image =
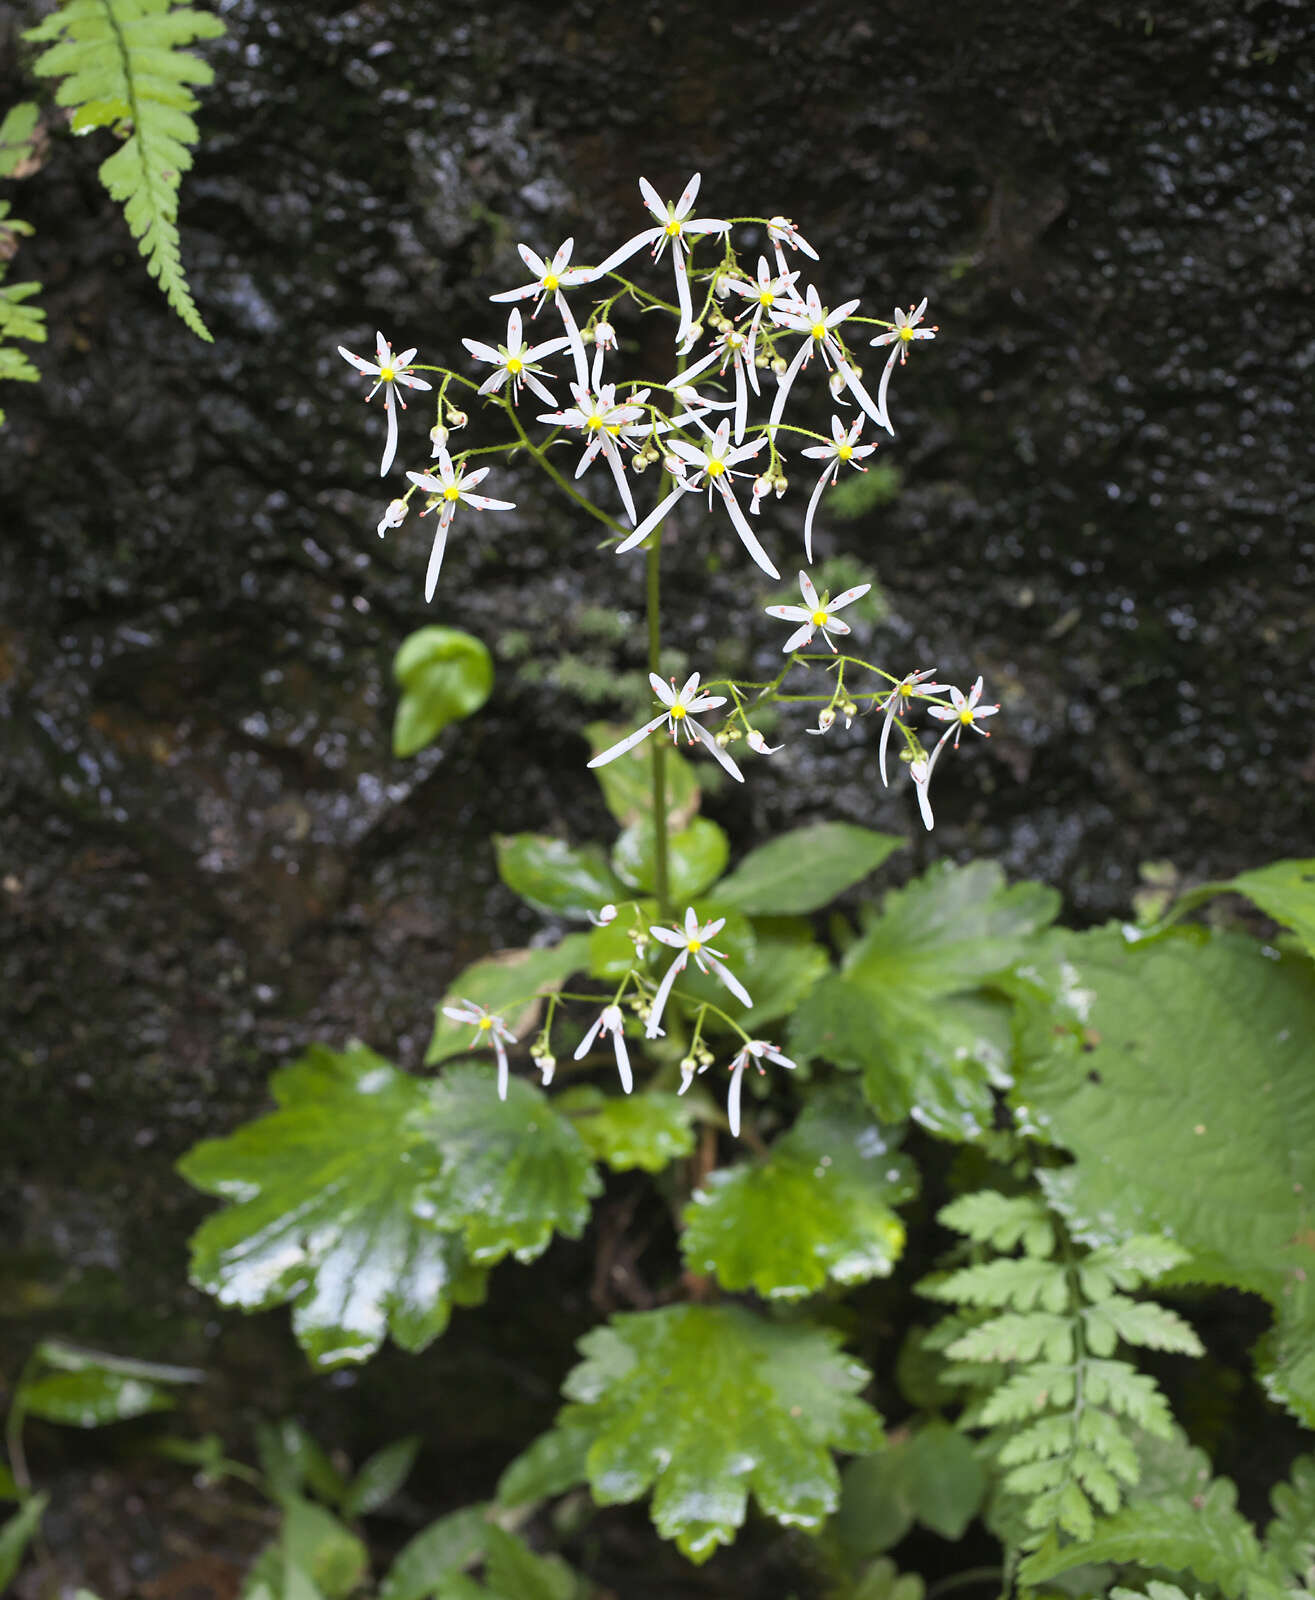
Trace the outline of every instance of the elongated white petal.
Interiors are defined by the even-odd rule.
[[[686,943],[685,936],[675,929],[654,924],[649,930],[651,937],[672,948],[682,948]]]
[[[659,227],[645,230],[629,239],[615,250],[593,269],[593,277],[598,278],[623,263],[645,246],[665,237],[663,228]]]
[[[717,478],[716,484],[732,522],[746,549],[755,563],[773,579],[779,580],[780,574],[768,557],[740,508],[733,492],[723,478]]]
[[[708,966],[719,979],[741,1003],[747,1006],[752,1006],[752,1000],[746,989],[725,965],[712,956],[706,956]]]
[[[485,343],[464,337],[461,342],[472,356],[479,360],[501,367],[505,361],[502,353]]]
[[[573,1054],[573,1059],[582,1060],[592,1047],[597,1036],[603,1025],[603,1018],[601,1014],[591,1025],[580,1042]]]
[[[484,1014],[482,1010],[469,1001],[465,1001],[459,1006],[446,1006],[442,1008],[444,1015],[457,1022],[477,1025]]]
[[[519,243],[517,249],[523,260],[537,280],[542,280],[549,270],[547,261],[523,243]]]
[[[834,611],[850,604],[864,595],[871,589],[871,584],[861,584],[843,592],[828,603],[828,610]]]
[[[818,598],[815,587],[806,571],[800,570],[799,575],[799,582],[801,594],[810,613],[818,609]]]
[[[885,385],[885,373],[878,400],[874,402],[859,378],[847,361],[837,360],[835,368],[864,412],[893,436],[893,428],[889,420],[884,401]]]
[[[361,372],[371,375],[378,375],[379,370],[378,366],[356,355],[340,345],[337,348],[340,355]]]
[[[624,1093],[631,1094],[633,1087],[633,1079],[623,1027],[619,1023],[611,1029],[618,1072]]]
[[[796,622],[811,620],[811,611],[796,605],[778,605],[764,608],[767,614],[785,620]]]
[[[532,392],[542,400],[555,407],[557,402],[554,396],[527,368],[521,375],[526,386],[530,388]]]
[[[676,335],[676,343],[683,343],[690,332],[693,319],[691,296],[686,263],[684,257],[684,249],[679,238],[673,238],[672,243],[672,253],[678,304],[680,309],[680,320]]]
[[[605,441],[604,453],[616,483],[628,516],[633,525],[638,519],[630,487],[618,449]]]
[[[697,197],[701,182],[701,172],[694,172],[681,194],[675,206],[675,216],[679,220],[686,218]]]
[[[849,625],[842,619],[828,615],[828,619],[824,627],[824,632],[833,631],[841,635],[848,635],[851,631]]]
[[[490,510],[515,509],[515,503],[496,498],[462,492],[460,497],[463,502],[481,510]]]
[[[737,1058],[732,1070],[727,1106],[728,1121],[731,1134],[738,1138],[740,1132],[741,1118],[741,1092],[742,1080],[748,1057],[741,1056]]]
[[[665,223],[667,216],[666,206],[653,186],[645,177],[641,176],[638,181],[642,197],[647,208],[656,219]]]
[[[744,781],[741,771],[708,730],[690,718],[685,718],[686,726],[690,728],[730,776],[740,783]]]
[[[586,765],[590,768],[596,768],[606,764],[619,757],[640,743],[667,719],[664,711],[642,727],[602,753],[592,758]]]
[[[619,555],[627,552],[642,542],[660,523],[681,496],[691,491],[693,485],[681,482],[635,527],[631,534],[617,547],[615,553]]]
[[[678,697],[677,691],[655,672],[650,672],[649,677],[650,684],[656,696],[664,705],[669,706],[673,705]]]
[[[652,1039],[659,1036],[660,1030],[660,1020],[676,978],[686,965],[688,958],[688,951],[682,951],[673,961],[662,979],[655,995],[645,1031],[645,1037]]]
[[[540,292],[540,285],[536,282],[512,290],[499,292],[488,296],[491,302],[504,303],[529,298]]]
[[[425,583],[425,598],[427,603],[431,601],[435,591],[444,554],[448,530],[451,518],[440,517],[435,533],[428,564]]]
[[[769,428],[776,426],[780,422],[790,390],[798,374],[811,351],[812,340],[810,335],[800,346],[785,373],[781,375],[768,424]]]
[[[497,1090],[498,1098],[505,1101],[507,1094],[509,1071],[508,1057],[501,1038],[496,1030],[492,1030],[492,1041],[497,1060]]]
[[[897,342],[893,347],[885,365],[880,382],[876,404],[883,417],[887,419],[883,424],[893,434],[888,418],[887,405],[887,392],[892,371],[901,354],[903,346]]]
[[[386,475],[394,460],[398,442],[398,424],[394,390],[391,384],[386,388],[385,404],[387,423],[387,433],[385,447],[380,470],[380,477]]]
[[[717,235],[729,231],[730,223],[722,219],[708,218],[692,218],[684,222],[684,232],[696,235]]]
[[[783,653],[790,653],[807,645],[811,640],[815,631],[812,624],[809,620],[791,634],[782,647]]]

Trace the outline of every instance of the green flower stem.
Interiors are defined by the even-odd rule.
[[[592,516],[603,523],[616,535],[623,538],[629,531],[610,515],[596,506],[578,491],[571,482],[564,477],[547,457],[542,448],[535,445],[526,433],[516,411],[509,398],[504,395],[504,405],[523,446],[558,487]]]

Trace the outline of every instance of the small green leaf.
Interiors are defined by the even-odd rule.
[[[554,837],[527,833],[512,836],[494,835],[499,874],[506,885],[539,911],[583,915],[624,897],[624,892],[597,844],[574,847]]]
[[[856,1396],[870,1378],[865,1368],[838,1352],[839,1334],[817,1326],[768,1323],[737,1307],[685,1305],[614,1317],[579,1341],[586,1360],[569,1375],[563,1390],[573,1402],[562,1412],[561,1425],[594,1434],[586,1464],[594,1499],[602,1505],[632,1502],[653,1487],[653,1522],[692,1561],[703,1562],[742,1525],[750,1490],[765,1513],[786,1524],[815,1530],[837,1504],[839,1479],[830,1450],[869,1451],[881,1440],[879,1417]]]
[[[495,1524],[490,1524],[486,1538],[486,1593],[497,1600],[572,1600],[577,1593],[577,1580],[568,1566],[557,1557],[541,1557],[533,1553],[524,1542]]]
[[[758,1038],[764,1035],[767,1025],[791,1014],[830,968],[830,956],[813,938],[811,927],[801,919],[797,924],[788,919],[768,919],[755,924],[756,938],[752,949],[736,972],[754,999],[754,1005],[737,1020],[747,1033]]]
[[[254,1430],[258,1459],[269,1493],[278,1499],[299,1494],[308,1485],[318,1497],[334,1505],[339,1504],[346,1489],[346,1482],[315,1439],[294,1420],[285,1418],[273,1423],[259,1423]]]
[[[393,663],[394,678],[402,690],[394,722],[393,753],[400,757],[411,756],[430,743],[450,722],[470,716],[486,702],[493,683],[492,657],[484,644],[472,635],[450,628],[430,625],[411,634],[398,650]]]
[[[41,1493],[27,1500],[15,1514],[0,1525],[0,1593],[4,1592],[17,1571],[27,1546],[36,1531],[49,1499],[47,1494]]]
[[[958,1541],[980,1509],[988,1485],[987,1474],[968,1438],[944,1422],[931,1421],[919,1429],[908,1444],[905,1468],[909,1497],[919,1521],[943,1538]]]
[[[342,1508],[344,1516],[355,1517],[372,1513],[387,1503],[401,1488],[410,1473],[421,1444],[419,1435],[411,1435],[393,1442],[371,1455],[364,1463],[343,1497]]]
[[[435,1030],[424,1060],[429,1066],[470,1048],[473,1031],[469,1025],[445,1017],[442,1007],[468,1000],[503,1015],[511,1031],[520,1037],[535,1024],[542,1003],[533,997],[557,990],[572,973],[585,970],[589,964],[590,935],[571,933],[549,948],[505,950],[465,968],[435,1009]]]
[[[651,773],[652,754],[649,745],[645,743],[602,767],[592,769],[602,789],[604,801],[611,813],[624,828],[652,818]],[[668,827],[675,833],[685,828],[699,810],[700,790],[695,767],[674,748],[668,748],[663,753]],[[595,721],[583,729],[595,756],[632,731],[631,727]]]
[[[24,1410],[31,1415],[53,1423],[84,1428],[93,1428],[173,1407],[174,1399],[165,1389],[148,1381],[99,1370],[87,1370],[47,1374],[30,1380],[22,1385],[19,1396]]]
[[[857,1094],[845,1087],[816,1095],[791,1131],[776,1141],[766,1159],[714,1171],[686,1208],[682,1252],[691,1271],[713,1274],[728,1291],[752,1289],[765,1297],[796,1298],[819,1291],[829,1279],[846,1285],[889,1274],[902,1251],[906,1229],[892,1208],[915,1192],[914,1175],[910,1161],[895,1153],[897,1139],[874,1122]]]
[[[904,1538],[915,1521],[905,1464],[905,1449],[892,1440],[885,1448],[850,1462],[843,1471],[840,1504],[829,1528],[848,1557],[854,1561],[890,1550]]]
[[[300,1060],[275,1074],[270,1087],[280,1109],[222,1139],[203,1142],[183,1157],[178,1170],[194,1185],[231,1203],[203,1223],[192,1240],[192,1279],[225,1304],[251,1311],[290,1301],[294,1330],[314,1365],[327,1367],[367,1358],[389,1332],[406,1350],[421,1350],[445,1328],[452,1306],[481,1298],[483,1275],[468,1264],[458,1238],[423,1223],[412,1214],[419,1190],[437,1174],[441,1156],[428,1127],[432,1086],[406,1076],[358,1042],[341,1054],[314,1045]]]
[[[489,1529],[483,1506],[470,1506],[439,1519],[421,1531],[400,1552],[379,1588],[379,1600],[426,1600],[445,1578],[471,1564],[482,1555]]]
[[[1293,930],[1311,956],[1315,958],[1315,859],[1278,861],[1258,870],[1242,873],[1223,886],[1245,895],[1277,922]]]
[[[416,1212],[444,1230],[462,1230],[469,1260],[485,1268],[511,1254],[524,1263],[542,1254],[555,1230],[578,1239],[589,1217],[589,1200],[603,1189],[589,1151],[570,1122],[556,1111],[541,1091],[520,1079],[510,1080],[506,1101],[497,1098],[492,1074],[477,1064],[451,1066],[432,1087],[430,1110],[424,1122],[443,1157],[443,1172],[428,1181],[416,1202]]]
[[[555,1098],[556,1109],[570,1119],[594,1158],[618,1172],[637,1168],[650,1172],[660,1171],[676,1159],[690,1154],[695,1143],[691,1124],[698,1108],[689,1098],[656,1091],[643,1091],[627,1095],[606,1095],[596,1088],[587,1086],[569,1090]]]
[[[22,102],[11,107],[0,123],[0,177],[9,177],[31,152],[32,139],[38,119],[38,107],[33,102]]]
[[[507,1467],[498,1484],[497,1497],[502,1505],[516,1506],[551,1498],[587,1481],[586,1459],[593,1435],[589,1427],[570,1427],[559,1425],[541,1435]]]
[[[718,889],[718,898],[748,914],[765,915],[803,914],[816,911],[881,865],[895,849],[904,847],[906,840],[847,823],[824,822],[794,830],[751,852]]]
[[[719,879],[729,859],[729,841],[723,829],[709,818],[695,817],[687,827],[668,837],[668,874],[671,902],[682,906],[704,892]],[[612,854],[612,865],[617,875],[633,890],[650,894],[655,888],[655,849],[653,829],[648,822],[630,825],[618,838]]]
[[[1287,1571],[1300,1577],[1309,1589],[1315,1570],[1315,1456],[1302,1456],[1293,1463],[1290,1473],[1290,1481],[1279,1485],[1272,1492],[1271,1499],[1275,1516],[1266,1529],[1265,1542],[1267,1548]]]
[[[286,1575],[292,1570],[305,1575],[326,1600],[344,1600],[358,1585],[368,1569],[368,1554],[364,1543],[323,1507],[296,1495],[283,1498],[284,1524],[279,1542],[284,1564],[284,1600],[292,1600]]]

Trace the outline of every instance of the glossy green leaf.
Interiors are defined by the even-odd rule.
[[[588,969],[590,976],[608,981],[617,981],[636,964],[636,947],[631,935],[632,927],[644,932],[657,918],[656,902],[650,899],[639,901],[637,912],[628,907],[607,926],[594,928],[588,937]]]
[[[357,1587],[369,1567],[366,1546],[330,1512],[295,1493],[280,1498],[283,1520],[278,1539],[264,1550],[249,1573],[244,1591],[247,1600],[345,1600]]]
[[[425,1600],[434,1593],[444,1578],[473,1563],[483,1552],[489,1529],[483,1506],[470,1506],[436,1520],[412,1538],[399,1554],[380,1585],[379,1600]]]
[[[686,828],[671,834],[668,840],[668,874],[672,904],[683,905],[708,890],[720,877],[729,861],[729,841],[723,829],[709,818],[695,817]],[[631,890],[649,894],[656,887],[654,834],[650,823],[642,822],[630,826],[619,837],[612,853],[612,867]]]
[[[591,769],[601,788],[605,804],[623,828],[651,819],[653,811],[651,792],[651,747],[647,742],[602,767]],[[698,811],[701,797],[697,774],[693,765],[673,747],[666,746],[664,764],[668,827],[677,832],[686,827]],[[634,730],[628,725],[597,722],[587,725],[583,731],[595,756]]]
[[[485,1585],[479,1592],[493,1600],[573,1600],[579,1591],[576,1577],[568,1566],[557,1557],[538,1556],[520,1539],[493,1523],[488,1529],[486,1540]]]
[[[525,833],[511,836],[494,835],[499,873],[506,885],[540,911],[582,916],[610,902],[624,898],[624,891],[598,845],[572,846],[552,836]]]
[[[829,1279],[846,1285],[889,1274],[903,1249],[905,1228],[893,1208],[915,1192],[914,1170],[908,1159],[896,1153],[898,1138],[876,1124],[859,1096],[847,1087],[817,1093],[790,1132],[778,1139],[766,1157],[713,1172],[685,1209],[681,1247],[688,1269],[713,1276],[729,1291],[752,1289],[765,1297],[796,1298],[819,1291]]]
[[[476,1064],[451,1066],[433,1086],[425,1124],[444,1159],[441,1173],[427,1181],[416,1201],[416,1212],[444,1230],[461,1230],[469,1260],[486,1268],[512,1253],[519,1261],[531,1261],[545,1250],[555,1230],[577,1239],[589,1218],[589,1200],[603,1189],[591,1155],[570,1121],[556,1111],[540,1089],[513,1077],[505,1101],[497,1099],[492,1072]]]
[[[751,915],[803,914],[818,910],[880,866],[894,850],[905,846],[905,839],[842,822],[824,822],[793,830],[752,851],[718,889],[718,898]]]
[[[1260,869],[1240,874],[1224,886],[1245,895],[1277,922],[1293,930],[1311,956],[1315,958],[1315,859],[1278,861]]]
[[[343,1515],[353,1517],[370,1514],[386,1504],[401,1489],[412,1469],[421,1444],[419,1435],[411,1435],[394,1441],[373,1454],[365,1461],[348,1488],[342,1500]]]
[[[650,1172],[660,1171],[676,1159],[690,1154],[695,1143],[692,1125],[698,1105],[687,1097],[655,1091],[643,1091],[627,1095],[607,1094],[588,1086],[573,1089],[555,1097],[556,1110],[569,1118],[593,1157],[618,1172],[637,1168]]]
[[[585,1360],[567,1377],[562,1425],[594,1434],[585,1462],[594,1499],[601,1504],[630,1503],[653,1489],[652,1515],[657,1528],[695,1562],[704,1561],[742,1525],[750,1491],[765,1514],[790,1525],[816,1529],[837,1504],[839,1479],[831,1450],[861,1451],[875,1448],[881,1437],[879,1417],[856,1396],[870,1377],[865,1368],[838,1352],[839,1334],[813,1325],[769,1323],[738,1307],[684,1304],[614,1318],[579,1341]]]
[[[840,1504],[827,1530],[851,1562],[889,1551],[907,1535],[915,1520],[907,1476],[903,1469],[903,1446],[893,1438],[883,1449],[849,1462],[842,1471]]]
[[[164,1388],[141,1379],[93,1369],[72,1372],[49,1373],[26,1381],[20,1391],[21,1404],[28,1414],[53,1423],[82,1428],[93,1428],[173,1407],[175,1400]]]
[[[402,691],[395,716],[393,731],[393,754],[400,757],[411,756],[430,743],[449,723],[472,715],[486,702],[493,683],[493,664],[489,651],[479,639],[458,629],[430,625],[409,635],[394,657],[393,676]]]
[[[507,1467],[498,1484],[497,1498],[503,1505],[516,1506],[553,1497],[587,1481],[586,1457],[594,1435],[589,1427],[558,1425],[540,1436]]]
[[[847,1600],[924,1600],[925,1586],[921,1577],[910,1573],[900,1574],[892,1561],[883,1557],[870,1563],[858,1578]]]
[[[17,1571],[29,1542],[35,1533],[50,1497],[43,1493],[34,1496],[25,1502],[17,1512],[0,1525],[0,1593],[4,1592]]]
[[[589,966],[589,934],[570,934],[549,948],[507,950],[481,960],[464,969],[435,1008],[435,1029],[424,1060],[429,1066],[470,1048],[474,1031],[469,1024],[456,1022],[444,1015],[442,1008],[468,1000],[503,1015],[509,1028],[520,1038],[535,1025],[542,1003],[533,997],[557,990],[573,972],[583,971]]]
[[[346,1489],[346,1482],[317,1441],[294,1419],[285,1418],[271,1423],[258,1423],[255,1430],[257,1455],[267,1491],[276,1499],[298,1495],[307,1485],[320,1498],[331,1504],[339,1504]]]
[[[755,1002],[738,1020],[747,1033],[756,1037],[763,1037],[768,1025],[790,1015],[831,967],[828,952],[815,941],[810,925],[804,919],[773,919],[756,922],[754,945],[737,972]]]
[[[1015,1093],[1033,1118],[1075,1157],[1074,1164],[1044,1176],[1048,1194],[1079,1230],[1106,1237],[1166,1231],[1193,1256],[1178,1277],[1232,1285],[1268,1297],[1280,1315],[1268,1345],[1268,1386],[1309,1425],[1315,1425],[1315,1304],[1312,1299],[1315,1240],[1309,1221],[1309,1195],[1315,1191],[1315,988],[1304,956],[1273,957],[1254,941],[1234,935],[1169,937],[1130,946],[1074,934],[1069,945],[1088,999],[1086,1050],[1062,1050],[1030,1067]]]
[[[280,1109],[222,1139],[200,1143],[180,1161],[179,1170],[194,1185],[231,1203],[204,1222],[192,1240],[192,1279],[227,1305],[251,1311],[290,1301],[295,1333],[315,1366],[328,1367],[369,1357],[389,1332],[407,1350],[420,1350],[444,1330],[453,1304],[469,1304],[482,1296],[483,1274],[469,1267],[458,1237],[440,1231],[413,1215],[420,1188],[438,1175],[440,1153],[430,1126],[432,1086],[404,1075],[358,1042],[339,1054],[319,1045],[273,1076],[270,1087]]]
[[[911,1503],[919,1522],[949,1541],[960,1539],[980,1509],[988,1484],[987,1475],[969,1438],[944,1422],[930,1421],[916,1431],[905,1448],[904,1468]]]

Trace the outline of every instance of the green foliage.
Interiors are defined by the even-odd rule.
[[[1062,1531],[1081,1542],[1092,1538],[1098,1512],[1114,1513],[1141,1478],[1133,1428],[1168,1436],[1173,1428],[1167,1406],[1150,1379],[1124,1360],[1112,1358],[1118,1343],[1200,1356],[1204,1350],[1190,1327],[1166,1308],[1124,1295],[1185,1261],[1186,1253],[1162,1237],[1134,1237],[1079,1256],[1055,1227],[1045,1228],[1037,1203],[1029,1199],[1006,1206],[990,1191],[964,1197],[941,1210],[940,1220],[978,1241],[1021,1243],[1022,1256],[999,1255],[923,1281],[922,1293],[969,1311],[942,1324],[929,1338],[951,1360],[946,1379],[963,1384],[973,1395],[965,1421],[992,1430],[988,1441],[1004,1493],[1023,1501],[1024,1548],[1036,1548]]]
[[[970,1440],[943,1421],[931,1420],[912,1433],[891,1438],[883,1450],[851,1462],[843,1471],[841,1504],[827,1531],[851,1560],[882,1553],[899,1543],[916,1521],[947,1540],[958,1540],[980,1509],[987,1487],[987,1474]]]
[[[690,1153],[694,1146],[693,1121],[702,1104],[696,1099],[658,1091],[639,1091],[626,1096],[606,1095],[592,1086],[568,1090],[555,1099],[556,1110],[569,1117],[593,1157],[618,1172],[636,1168],[655,1173]]]
[[[1315,1084],[1311,1042],[1315,1037],[1315,988],[1304,956],[1268,957],[1255,942],[1236,935],[1170,936],[1131,947],[1084,934],[1070,937],[1067,944],[1087,994],[1085,1050],[1057,1049],[1033,1065],[1015,1091],[1052,1137],[1073,1153],[1075,1164],[1045,1176],[1047,1192],[1075,1229],[1101,1236],[1164,1229],[1192,1254],[1191,1265],[1177,1276],[1200,1282],[1225,1283],[1266,1296],[1279,1312],[1276,1328],[1264,1351],[1269,1389],[1309,1425],[1315,1425],[1315,1305],[1310,1276],[1315,1260],[1308,1199],[1315,1190]]]
[[[905,839],[845,823],[825,822],[787,832],[749,854],[718,888],[718,898],[746,913],[760,915],[792,915],[817,911],[882,865],[892,852],[905,846]]]
[[[653,1488],[652,1516],[659,1531],[693,1561],[702,1562],[743,1523],[750,1491],[766,1514],[788,1524],[816,1529],[837,1504],[839,1479],[830,1449],[857,1451],[874,1449],[881,1438],[879,1418],[855,1396],[869,1379],[864,1367],[838,1353],[839,1335],[814,1325],[768,1323],[739,1308],[678,1305],[656,1311],[617,1316],[579,1341],[585,1360],[568,1376],[559,1430],[590,1438],[584,1464],[594,1499],[603,1505],[632,1502]]]
[[[35,74],[63,79],[55,95],[58,105],[74,108],[73,128],[76,133],[110,125],[125,141],[100,167],[100,178],[112,198],[123,207],[130,230],[172,308],[197,336],[211,339],[195,307],[182,270],[176,221],[181,174],[190,168],[198,132],[191,114],[198,104],[189,86],[209,84],[212,68],[184,48],[195,40],[218,37],[226,30],[216,16],[166,0],[64,0],[58,9],[24,35],[28,40],[48,45],[32,65]]]
[[[399,757],[412,756],[432,742],[451,722],[469,717],[486,702],[493,683],[493,661],[483,642],[462,630],[430,625],[409,635],[397,652],[393,664],[393,677],[402,691],[396,711],[392,736],[393,754]]]
[[[245,1600],[343,1600],[355,1590],[368,1569],[368,1553],[363,1542],[325,1508],[292,1492],[280,1498],[283,1519],[279,1535],[260,1555],[250,1571],[243,1593]]]
[[[824,979],[806,996],[791,1019],[788,1052],[802,1063],[823,1059],[862,1073],[864,1091],[879,1118],[895,1122],[911,1115],[934,1133],[953,1139],[978,1139],[993,1125],[996,1090],[1009,1086],[1012,1039],[1009,1006],[991,990],[991,981],[1024,959],[1058,907],[1053,892],[1033,883],[1006,888],[1000,868],[985,862],[959,868],[945,862],[903,889],[886,894],[881,914],[870,919],[865,933],[845,953],[839,974]]]
[[[624,892],[598,845],[574,847],[552,836],[526,834],[493,836],[499,873],[504,883],[536,909],[550,913],[582,916],[622,897]]]
[[[38,118],[38,107],[32,102],[22,102],[11,107],[0,122],[0,177],[11,177],[31,155]]]
[[[49,1500],[47,1494],[37,1494],[28,1499],[16,1513],[0,1524],[0,1593],[4,1592],[17,1571],[28,1544],[36,1532]]]
[[[695,816],[687,826],[668,837],[668,873],[671,898],[678,905],[686,903],[704,892],[719,879],[729,859],[729,841],[722,827],[706,818]],[[643,821],[627,827],[618,838],[612,854],[612,868],[629,889],[643,893],[652,892],[656,883],[656,849],[651,822]]]
[[[728,1290],[754,1289],[760,1296],[794,1299],[819,1291],[829,1281],[847,1285],[890,1274],[903,1248],[905,1229],[892,1207],[910,1198],[915,1188],[912,1164],[894,1151],[898,1139],[874,1121],[855,1092],[839,1089],[815,1096],[791,1131],[776,1141],[767,1157],[714,1171],[686,1208],[682,1252],[691,1271],[713,1275]]]
[[[605,803],[615,819],[624,827],[651,819],[653,812],[650,784],[652,752],[647,743],[592,771],[600,786]],[[701,797],[698,777],[694,765],[672,747],[664,752],[667,818],[670,829],[675,833],[684,828],[698,811]],[[594,754],[599,754],[631,730],[630,726],[601,722],[588,724],[583,730]]]
[[[199,1381],[204,1374],[194,1369],[136,1360],[83,1349],[52,1339],[38,1343],[12,1400],[16,1412],[65,1426],[94,1428],[173,1407],[175,1402],[170,1388]]]
[[[435,1008],[435,1029],[424,1061],[430,1066],[471,1047],[471,1026],[444,1016],[443,1008],[467,999],[503,1015],[510,1029],[519,1036],[533,1026],[542,1005],[538,997],[559,989],[569,975],[590,965],[590,935],[572,933],[547,949],[520,949],[500,952],[465,969]]]
[[[427,1600],[443,1581],[474,1562],[483,1552],[489,1527],[482,1506],[470,1506],[439,1519],[414,1536],[400,1552],[380,1586],[378,1600]]]

